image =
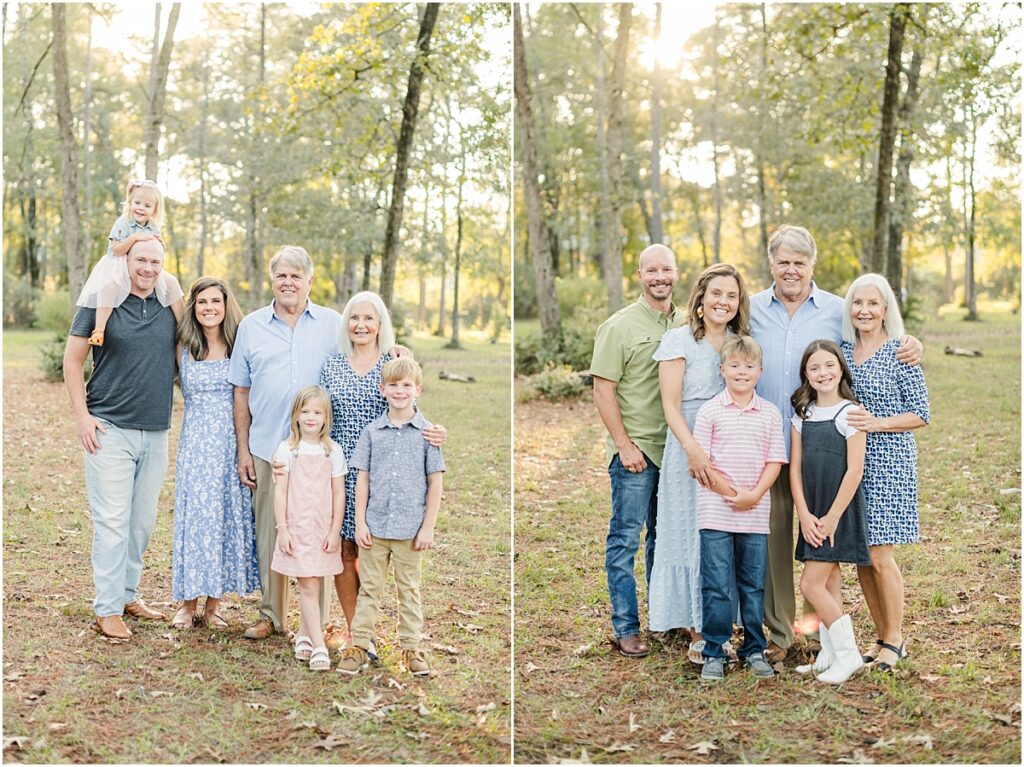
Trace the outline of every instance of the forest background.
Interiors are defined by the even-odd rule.
[[[234,286],[244,310],[268,302],[267,259],[284,243],[304,246],[317,267],[312,300],[337,307],[360,288],[381,291],[401,326],[458,338],[459,325],[494,336],[508,329],[510,313],[509,198],[509,7],[501,4],[290,4],[159,4],[128,9],[118,4],[3,4],[4,326],[40,324],[61,331],[89,267],[102,255],[129,177],[153,178],[165,192],[167,263],[185,289],[201,273],[225,277]]]
[[[915,327],[944,304],[963,305],[974,319],[979,298],[1016,311],[1020,293],[1020,7],[1003,4],[519,4],[515,16],[517,197],[515,265],[516,371],[543,375],[532,383],[545,393],[579,390],[572,372],[588,368],[595,326],[637,293],[633,276],[640,250],[653,241],[673,248],[681,268],[675,303],[684,303],[694,278],[707,264],[724,260],[741,268],[751,293],[770,285],[766,254],[767,234],[782,222],[806,226],[818,242],[817,285],[842,294],[853,277],[868,270],[888,275]]]

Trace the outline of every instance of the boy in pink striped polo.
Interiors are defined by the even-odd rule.
[[[723,680],[725,656],[722,646],[732,635],[731,589],[734,581],[739,594],[741,620],[744,630],[744,644],[737,653],[756,677],[772,677],[775,673],[763,656],[767,643],[763,627],[764,578],[769,528],[770,503],[769,490],[787,460],[781,414],[774,404],[756,395],[755,388],[763,366],[760,346],[749,336],[729,336],[723,343],[719,353],[726,389],[699,409],[692,435],[710,459],[715,470],[711,486],[698,488],[697,511],[700,534],[701,580],[705,663],[700,677],[705,681]]]

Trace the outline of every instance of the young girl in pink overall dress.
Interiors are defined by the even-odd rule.
[[[322,632],[319,599],[322,577],[340,574],[344,568],[340,552],[340,532],[345,506],[345,477],[347,468],[342,448],[330,439],[331,417],[330,401],[325,391],[317,386],[308,386],[297,394],[292,407],[289,438],[281,443],[274,454],[274,462],[284,464],[285,476],[277,480],[274,499],[277,537],[271,570],[297,579],[300,604],[300,627],[295,639],[295,658],[308,661],[310,670],[330,670],[330,658]]]

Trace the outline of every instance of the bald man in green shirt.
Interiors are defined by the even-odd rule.
[[[648,585],[654,557],[659,468],[664,450],[666,426],[661,405],[657,362],[652,358],[665,331],[682,323],[684,312],[677,311],[671,299],[678,276],[674,253],[664,245],[654,244],[640,254],[637,276],[644,290],[638,301],[617,311],[598,328],[590,371],[594,378],[594,398],[607,432],[607,456],[612,495],[612,511],[606,545],[606,569],[616,647],[625,658],[644,658],[650,650],[641,638],[634,568],[641,532],[646,524],[645,574]]]

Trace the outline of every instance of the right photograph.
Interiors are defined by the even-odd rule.
[[[971,4],[593,4],[514,3],[515,684],[514,759],[517,763],[1019,763],[1021,759],[1021,319],[1021,7]]]

